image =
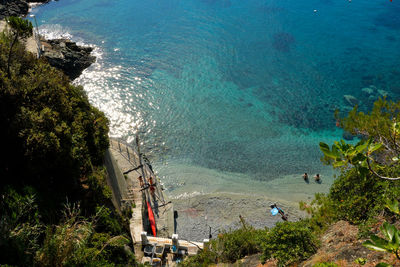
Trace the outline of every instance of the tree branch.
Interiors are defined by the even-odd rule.
[[[370,164],[369,158],[367,155],[366,159],[367,157],[367,162],[368,168],[373,174],[382,179],[391,180],[400,180],[400,177],[387,177],[379,175],[376,171],[373,170]]]

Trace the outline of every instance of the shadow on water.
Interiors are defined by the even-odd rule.
[[[335,125],[334,115],[334,110],[339,107],[334,103],[338,103],[331,96],[327,96],[309,93],[321,87],[317,85],[307,85],[307,81],[297,81],[293,80],[279,86],[273,85],[266,85],[256,88],[253,93],[262,101],[266,102],[276,107],[276,112],[273,114],[276,120],[281,123],[293,126],[298,129],[307,129],[317,131],[327,129],[334,129]],[[297,92],[295,88],[299,88]]]
[[[278,32],[273,35],[272,47],[276,50],[280,52],[289,52],[295,43],[295,39],[293,35],[289,33],[285,32]]]

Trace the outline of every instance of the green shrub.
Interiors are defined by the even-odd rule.
[[[214,249],[218,252],[218,260],[221,262],[230,262],[232,263],[248,255],[254,254],[260,251],[260,241],[259,236],[266,233],[266,230],[256,230],[249,226],[232,231],[220,233],[217,240],[213,244]]]
[[[184,267],[205,267],[210,265],[215,264],[218,262],[218,255],[214,250],[210,249],[205,249],[201,251],[196,255],[191,257],[187,257],[184,261],[179,264],[179,266]]]
[[[322,233],[326,228],[328,226],[332,223],[337,220],[337,213],[336,209],[335,204],[327,195],[321,193],[317,193],[314,198],[310,204],[304,202],[300,202],[300,209],[305,211],[312,216],[309,220],[309,227],[316,233]]]
[[[86,206],[91,207],[96,207],[97,203],[103,203],[111,201],[112,195],[112,191],[110,187],[108,185],[106,179],[106,174],[107,176],[106,169],[103,167],[96,167],[98,168],[93,168],[93,170],[91,174],[89,174],[86,182],[89,187],[90,195],[90,197],[86,200],[91,202],[87,203],[86,202]]]
[[[29,266],[33,259],[33,257],[39,247],[39,243],[40,237],[43,231],[43,226],[40,221],[40,217],[38,212],[38,208],[32,188],[24,188],[21,193],[20,193],[8,186],[1,196],[0,201],[0,263],[4,264],[5,263],[21,266]]]
[[[119,215],[116,214],[112,212],[109,208],[102,206],[103,207],[98,207],[96,208],[96,212],[98,215],[96,230],[100,232],[105,232],[109,233],[113,235],[117,235],[123,233],[122,223],[120,222]]]
[[[260,252],[262,239],[269,230],[257,230],[243,222],[243,226],[239,229],[235,230],[225,231],[219,234],[217,239],[211,241],[210,247],[199,252],[196,256],[188,258],[180,265],[184,266],[207,266],[216,263],[225,263],[227,262],[232,263],[248,255],[251,255]]]
[[[70,206],[66,205],[64,220],[60,224],[48,227],[43,245],[36,254],[36,263],[41,266],[111,266],[131,264],[135,264],[135,259],[133,254],[126,251],[125,246],[130,243],[130,239],[123,235],[113,236],[108,233],[99,233],[95,231],[97,219],[97,216],[90,219],[80,216],[80,211],[79,206]]]
[[[307,259],[316,252],[318,242],[316,237],[307,225],[308,221],[301,221],[297,222],[291,222],[277,223],[275,227],[270,230],[261,244],[262,250],[262,260],[264,261],[268,259],[275,258],[281,266]]]
[[[368,175],[366,176],[360,175],[355,168],[353,168],[339,176],[330,189],[329,198],[334,204],[338,219],[346,220],[350,222],[358,224],[375,216],[384,209],[386,203],[386,199],[400,195],[400,181],[390,181],[381,179],[375,176]]]

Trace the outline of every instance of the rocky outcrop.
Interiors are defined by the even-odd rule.
[[[46,58],[50,65],[63,71],[72,80],[78,77],[82,72],[85,69],[95,62],[95,57],[90,54],[93,48],[89,47],[84,47],[76,45],[76,43],[66,39],[57,39],[53,40],[41,40],[42,50],[42,57]]]
[[[32,3],[46,3],[50,1],[51,0],[0,0],[0,20],[1,20],[8,16],[25,16],[28,14],[29,8],[29,4]]]
[[[93,48],[77,46],[75,43],[65,39],[49,40],[41,39],[42,56],[48,60],[49,64],[63,71],[72,80],[78,77],[82,72],[85,69],[95,62],[95,57],[90,55]],[[26,16],[28,13],[30,3],[46,3],[51,0],[0,0],[0,20],[8,16]]]
[[[342,138],[348,141],[350,141],[354,139],[354,137],[351,133],[347,131],[343,131],[342,137],[344,137]]]
[[[29,8],[29,3],[46,3],[50,1],[51,0],[0,0],[0,20],[3,19],[8,16],[25,16],[28,14]]]
[[[8,16],[23,16],[27,15],[29,9],[29,5],[27,1],[21,0],[0,0],[0,19],[3,19]]]

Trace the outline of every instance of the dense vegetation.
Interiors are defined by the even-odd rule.
[[[26,52],[20,38],[28,35],[32,29],[31,25],[18,18],[9,18],[12,31],[0,35],[0,131],[2,143],[2,151],[0,163],[0,264],[24,266],[40,265],[42,266],[85,265],[89,264],[110,266],[117,265],[135,264],[133,255],[129,247],[128,228],[121,216],[115,212],[110,200],[111,193],[106,185],[105,178],[106,172],[103,166],[103,155],[108,146],[108,121],[102,112],[90,105],[82,88],[72,85],[64,74],[50,66],[42,59],[38,60],[31,54]]]

